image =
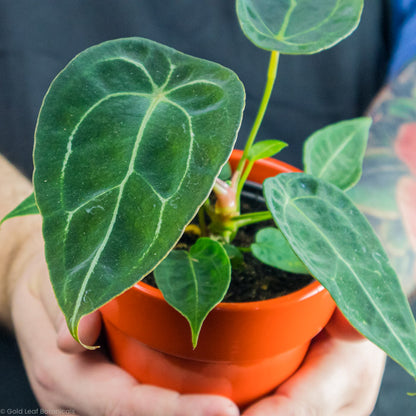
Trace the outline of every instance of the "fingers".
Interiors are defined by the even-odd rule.
[[[56,331],[57,346],[63,351],[69,353],[77,353],[85,351],[85,348],[73,338],[68,329],[64,316],[57,303],[55,297],[51,284],[48,277],[48,270],[42,255],[34,260],[29,269],[30,274],[26,278],[32,295],[40,300],[47,314],[48,318]],[[78,336],[84,345],[94,346],[100,334],[102,326],[100,311],[95,312],[82,318],[80,322]]]
[[[366,338],[353,327],[351,325],[342,313],[338,308],[336,308],[329,322],[325,328],[325,331],[331,335],[332,337],[349,341],[362,341]]]
[[[296,416],[310,415],[333,416],[331,415],[344,416],[369,415],[376,401],[381,380],[384,369],[385,355],[376,347],[367,341],[357,342],[350,342],[334,338],[324,332],[314,342],[301,368],[286,382],[279,387],[273,395],[264,399],[243,412],[243,416],[264,416],[273,415]]]
[[[239,414],[236,406],[226,399],[218,396],[198,395],[181,395],[176,392],[148,385],[142,385],[138,384],[119,368],[107,362],[103,358],[94,363],[89,362],[86,366],[83,362],[81,376],[85,370],[85,377],[79,378],[77,373],[77,380],[82,380],[75,393],[78,397],[79,408],[78,412],[82,414],[88,408],[91,415],[101,415],[122,416],[126,415],[163,416],[235,416]],[[92,382],[95,388],[95,392],[91,391]],[[73,373],[68,375],[71,379]]]
[[[181,395],[172,391],[137,383],[131,376],[115,365],[109,362],[100,351],[85,351],[81,353],[67,354],[58,347],[56,340],[57,333],[55,327],[60,325],[59,319],[55,319],[48,314],[57,309],[50,304],[51,300],[39,291],[39,282],[33,282],[29,276],[23,276],[16,288],[13,298],[13,316],[15,331],[30,382],[39,403],[44,409],[58,411],[69,409],[82,416],[127,416],[132,415],[161,416],[235,416],[239,414],[237,407],[229,400],[219,396],[197,395]],[[82,321],[80,330],[81,336],[92,328],[96,330],[98,326],[99,315],[95,314]],[[72,345],[66,345],[64,330],[61,330],[59,345],[73,352]],[[43,300],[49,302],[45,307]]]

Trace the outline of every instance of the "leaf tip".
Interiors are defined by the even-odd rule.
[[[201,329],[202,325],[202,322],[201,325],[199,327],[195,327],[190,323],[191,330],[192,336],[192,346],[193,350],[195,350],[197,346]]]

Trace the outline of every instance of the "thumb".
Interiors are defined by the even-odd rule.
[[[35,259],[31,274],[29,278],[29,282],[30,290],[35,297],[39,299],[42,305],[45,310],[50,321],[54,327],[57,335],[57,345],[63,352],[74,353],[85,351],[85,348],[74,339],[69,331],[63,314],[57,303],[55,295],[52,288],[46,263],[42,255],[40,258]],[[79,338],[84,345],[95,345],[101,330],[101,315],[98,310],[93,313],[83,317],[80,322],[79,327]]]

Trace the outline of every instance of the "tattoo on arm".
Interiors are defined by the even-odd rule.
[[[416,60],[410,64],[388,85],[381,92],[374,100],[370,109],[369,114],[373,119],[368,145],[363,168],[363,176],[358,185],[352,190],[350,195],[355,202],[368,217],[380,238],[402,282],[403,288],[409,296],[416,293]]]

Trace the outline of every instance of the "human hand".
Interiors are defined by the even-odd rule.
[[[15,287],[12,298],[12,317],[15,331],[30,382],[41,407],[51,411],[69,410],[72,414],[86,416],[127,416],[132,415],[155,416],[188,416],[232,416],[240,414],[237,407],[226,398],[210,395],[181,395],[172,391],[152,386],[140,384],[123,370],[110,363],[101,350],[87,351],[72,339],[68,331],[62,314],[57,305],[49,282],[47,269],[42,256],[38,256],[27,268]],[[84,344],[94,345],[101,330],[101,319],[99,311],[86,317],[81,321],[79,335]]]
[[[273,394],[252,405],[244,412],[242,416],[310,416],[314,415],[325,416],[366,416],[370,415],[377,399],[385,364],[385,354],[370,342],[366,340],[351,327],[340,312],[337,310],[325,330],[314,339],[303,365],[291,378],[277,388]]]

